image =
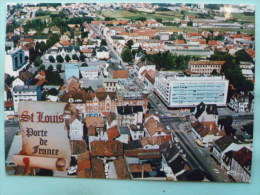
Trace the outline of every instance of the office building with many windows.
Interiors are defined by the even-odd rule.
[[[154,89],[157,94],[164,102],[168,107],[176,108],[189,107],[193,107],[197,105],[201,102],[203,102],[206,104],[215,104],[218,106],[226,106],[227,95],[228,89],[228,80],[223,76],[201,75],[195,75],[187,76],[182,73],[172,72],[159,72],[158,76],[156,76],[155,81]]]

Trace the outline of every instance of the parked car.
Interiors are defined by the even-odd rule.
[[[77,175],[77,164],[76,166],[72,166],[67,169],[68,172],[67,175]]]

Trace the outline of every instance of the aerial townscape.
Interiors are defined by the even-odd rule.
[[[5,90],[4,99],[6,170],[8,175],[23,175],[25,167],[16,165],[12,157],[20,151],[22,146],[22,135],[19,123],[18,106],[21,101],[43,101],[67,103],[75,107],[77,115],[70,123],[68,135],[72,154],[69,168],[63,172],[37,168],[30,172],[31,175],[65,177],[170,181],[250,182],[251,174],[253,143],[255,64],[255,7],[250,5],[197,4],[173,3],[53,3],[7,4],[5,56]]]

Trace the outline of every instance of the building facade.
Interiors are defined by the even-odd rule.
[[[178,74],[173,72],[160,72],[158,76],[156,76],[155,81],[155,91],[157,94],[164,102],[168,107],[193,107],[197,105],[202,101],[206,104],[215,104],[218,106],[225,106],[226,104],[228,88],[228,80],[226,80],[224,76],[218,76],[206,75],[202,76],[200,75],[186,76],[182,74]]]
[[[221,69],[225,62],[226,61],[190,61],[188,65],[189,70],[191,73],[204,74],[211,74],[215,69],[219,74],[221,71]]]

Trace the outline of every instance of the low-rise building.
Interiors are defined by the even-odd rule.
[[[188,69],[190,73],[201,74],[210,74],[215,70],[218,72],[216,73],[220,73],[223,65],[225,64],[225,61],[190,61],[188,65]]]
[[[13,97],[14,109],[16,116],[18,113],[18,106],[19,102],[24,101],[40,101],[41,99],[41,91],[40,87],[35,85],[33,86],[23,85],[25,86],[15,86],[13,89],[12,93]]]

